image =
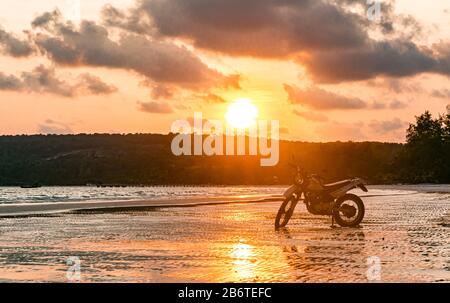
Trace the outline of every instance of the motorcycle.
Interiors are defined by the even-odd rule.
[[[324,215],[331,216],[333,226],[335,221],[342,227],[354,227],[359,225],[364,218],[365,210],[364,204],[360,197],[347,192],[357,187],[366,192],[368,191],[365,185],[365,181],[359,178],[348,179],[334,183],[324,184],[323,179],[319,175],[311,174],[307,174],[300,166],[290,164],[296,168],[296,173],[294,179],[294,184],[283,193],[284,200],[278,211],[275,221],[275,228],[285,227],[288,223],[293,214],[295,208],[297,204],[303,196],[303,201],[309,213],[316,215]]]

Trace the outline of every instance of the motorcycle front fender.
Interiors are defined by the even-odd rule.
[[[299,192],[300,189],[299,188],[297,185],[293,185],[291,186],[285,191],[283,195],[285,198],[289,198],[290,197],[295,193]]]

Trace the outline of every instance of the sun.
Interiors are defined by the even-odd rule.
[[[241,98],[236,100],[228,106],[228,110],[225,116],[226,120],[228,124],[235,128],[242,129],[248,128],[256,125],[256,120],[258,116],[258,108],[254,105],[250,99]]]

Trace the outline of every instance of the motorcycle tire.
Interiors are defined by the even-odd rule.
[[[295,196],[291,196],[291,197],[285,199],[283,203],[281,205],[278,211],[275,221],[275,228],[278,229],[286,226],[291,218],[295,208],[298,202],[297,198]]]
[[[355,227],[359,225],[363,219],[365,214],[365,209],[363,201],[357,196],[353,194],[347,194],[337,199],[333,209],[333,216],[335,221],[342,227]],[[341,216],[345,216],[341,212],[341,208],[342,204],[347,201],[352,201],[356,204],[357,208],[357,214],[355,218],[350,221],[347,221]]]

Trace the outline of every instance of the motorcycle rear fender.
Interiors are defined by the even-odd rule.
[[[285,198],[289,198],[290,197],[294,194],[299,192],[300,190],[298,186],[297,185],[293,185],[291,186],[285,191],[283,195]]]
[[[358,184],[358,187],[365,192],[368,192],[368,190],[363,183],[359,183],[361,184]]]
[[[358,178],[354,178],[351,183],[331,193],[331,194],[333,197],[338,198],[344,195],[349,191],[353,189],[358,187],[360,188],[365,192],[367,192],[368,191],[364,184],[365,183],[362,179]]]

